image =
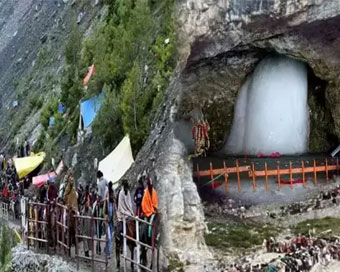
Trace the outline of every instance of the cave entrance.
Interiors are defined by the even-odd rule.
[[[213,102],[207,103],[208,109],[200,107],[210,123],[222,120],[225,124],[218,126],[212,125],[212,145],[215,149],[211,150],[209,158],[198,158],[193,161],[194,179],[199,186],[201,195],[204,200],[211,198],[216,199],[216,195],[224,197],[226,192],[225,176],[225,168],[233,170],[228,170],[228,190],[226,194],[237,199],[245,199],[251,203],[277,202],[286,202],[303,200],[305,196],[307,187],[309,192],[323,183],[339,170],[339,159],[325,159],[325,153],[330,151],[337,146],[338,142],[334,130],[334,125],[329,104],[327,100],[327,91],[328,83],[317,77],[306,63],[282,56],[268,54],[257,62],[247,74],[235,93],[235,99],[231,118],[227,118],[228,111],[222,112],[220,106],[216,107]],[[215,131],[229,126],[225,134],[225,143],[218,148],[214,137],[222,134]],[[280,153],[280,158],[270,158],[272,153]],[[184,133],[183,126],[179,124],[177,131]],[[215,120],[211,116],[224,116],[224,119],[219,118]],[[207,176],[199,176],[197,172],[202,172]],[[254,170],[257,184],[254,184]],[[257,158],[258,154],[262,154],[263,158]],[[224,102],[216,102],[218,106]],[[264,194],[267,190],[272,193]]]
[[[260,154],[267,155],[278,153],[282,155],[297,155],[309,152],[324,152],[333,147],[336,139],[332,133],[333,122],[329,109],[326,104],[325,91],[327,84],[315,76],[312,71],[305,63],[282,56],[269,56],[262,60],[255,69],[246,79],[239,91],[235,105],[232,127],[222,152],[228,155],[256,155]]]

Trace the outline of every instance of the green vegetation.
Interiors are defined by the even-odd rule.
[[[279,230],[278,228],[272,225],[264,225],[259,223],[251,222],[241,222],[237,223],[232,223],[228,225],[224,223],[208,223],[208,227],[209,231],[205,236],[205,240],[208,246],[211,246],[220,249],[250,249],[255,246],[261,245],[264,239],[268,239],[276,236]]]
[[[11,248],[16,246],[19,242],[17,237],[16,236],[13,231],[9,230],[6,225],[3,225],[2,228],[1,232],[0,249],[0,259],[1,265],[0,272],[4,272],[9,271],[9,264],[12,258],[11,249]]]
[[[296,235],[300,233],[303,235],[308,235],[310,230],[311,232],[312,230],[314,236],[326,238],[337,236],[340,236],[340,228],[339,230],[340,222],[340,218],[328,217],[324,217],[326,218],[307,220],[299,223],[293,228]]]
[[[62,85],[61,101],[67,108],[70,113],[75,111],[81,99],[91,97],[104,91],[106,99],[93,125],[95,136],[102,140],[106,147],[110,149],[117,144],[124,134],[129,133],[135,154],[144,143],[149,132],[152,119],[158,107],[163,99],[163,95],[173,71],[175,65],[174,56],[174,33],[173,12],[174,0],[168,0],[155,2],[147,0],[108,0],[104,2],[109,6],[109,12],[106,20],[98,25],[93,35],[82,43],[79,29],[74,21],[65,49],[66,65]],[[82,89],[82,81],[92,63],[96,66],[96,71],[89,84],[87,90]],[[75,136],[76,130],[70,129],[71,137]],[[73,115],[71,121],[74,125],[77,116]]]
[[[13,83],[19,105],[17,109],[10,109],[17,116],[11,126],[12,145],[14,151],[16,136],[25,137],[26,129],[21,129],[27,122],[27,116],[41,109],[40,122],[43,128],[36,143],[32,148],[36,152],[43,150],[49,153],[58,155],[58,140],[62,139],[71,144],[75,144],[79,119],[79,105],[81,101],[103,92],[105,96],[105,100],[92,126],[96,141],[100,141],[107,150],[111,150],[122,138],[125,134],[129,134],[134,154],[138,152],[148,136],[153,118],[162,102],[164,94],[175,66],[175,41],[173,12],[174,6],[174,0],[155,1],[151,0],[104,0],[109,9],[106,17],[94,27],[93,35],[83,40],[83,27],[77,24],[75,15],[70,27],[70,31],[64,45],[65,66],[60,76],[58,66],[53,70],[46,69],[54,64],[61,45],[47,40],[37,54],[37,61],[32,70],[26,77]],[[83,80],[92,64],[97,68],[89,83],[86,89],[82,86]],[[75,5],[77,11],[89,8],[91,1],[83,0]],[[62,115],[58,110],[59,103],[66,107],[66,112]],[[52,116],[55,121],[54,126],[49,127],[49,121]],[[55,87],[60,84],[61,92]],[[56,91],[50,96],[52,88]]]
[[[184,272],[184,264],[181,262],[176,258],[170,258],[169,261],[168,271],[175,271]]]

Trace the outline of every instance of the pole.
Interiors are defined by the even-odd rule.
[[[314,158],[313,162],[314,166],[313,171],[314,169],[314,182],[316,186],[317,183],[317,175],[316,166],[316,162]]]
[[[212,182],[211,187],[212,185],[212,189],[214,189],[214,182],[213,167],[212,162],[210,162],[210,175]]]
[[[127,248],[126,230],[126,218],[124,214],[123,216],[123,251],[124,267],[124,272],[127,272],[126,265]]]
[[[76,245],[75,247],[75,251],[77,266],[77,271],[79,271],[79,263],[78,248],[78,219],[79,218],[75,217],[75,241]],[[87,242],[84,239],[83,243]]]
[[[293,182],[292,167],[292,163],[290,160],[289,164],[289,168],[290,182],[290,186],[292,190],[293,188]]]
[[[136,220],[136,237],[137,243],[136,241],[137,247],[137,260],[136,258],[137,266],[137,272],[140,272],[140,247],[139,240],[140,242],[139,233],[139,222],[140,221]]]
[[[92,272],[94,272],[94,257],[95,251],[94,236],[94,223],[95,225],[93,218],[91,218],[91,241],[92,253],[92,257],[91,255],[92,259],[91,261],[92,263]]]
[[[238,189],[238,193],[242,192],[241,191],[241,185],[240,176],[239,167],[239,163],[237,159],[236,161],[236,169],[237,175]]]
[[[106,250],[107,252],[105,254],[105,272],[107,272],[108,266],[108,254],[111,254],[111,252],[109,252],[109,247],[108,245],[109,241],[108,236],[109,232],[109,228],[108,221],[106,220],[103,222],[106,228]],[[112,237],[111,236],[110,242],[112,246]],[[112,234],[110,230],[110,235],[112,236]]]
[[[304,182],[306,182],[305,177],[305,169],[304,165],[305,167],[303,159],[301,163],[302,163],[302,174],[303,186],[306,187],[306,183]]]
[[[277,170],[278,184],[278,189],[279,191],[281,187],[280,172],[280,163],[281,162],[277,161]]]
[[[329,179],[328,168],[328,160],[329,159],[325,158],[325,167],[326,177],[326,181],[330,180]]]
[[[228,193],[228,178],[227,167],[225,161],[223,161],[224,171],[225,185],[224,183],[225,187],[226,193]]]
[[[266,192],[270,191],[269,190],[268,174],[268,169],[267,162],[265,162],[265,180]]]
[[[257,190],[256,189],[256,178],[255,169],[255,165],[253,161],[252,163],[252,172],[253,186],[253,191]]]

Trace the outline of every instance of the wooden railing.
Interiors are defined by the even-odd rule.
[[[338,158],[330,164],[326,157],[323,165],[318,166],[315,158],[313,161],[313,166],[306,166],[305,160],[301,160],[301,167],[293,167],[291,161],[289,161],[289,167],[285,168],[281,167],[280,161],[278,161],[276,167],[270,170],[266,161],[264,164],[264,169],[259,170],[255,168],[255,163],[253,162],[248,165],[240,166],[238,160],[235,161],[235,167],[227,167],[226,162],[223,160],[223,168],[214,168],[212,162],[210,162],[208,170],[200,170],[198,163],[195,170],[197,170],[193,173],[194,179],[195,177],[199,183],[201,178],[209,177],[210,179],[209,183],[214,187],[215,180],[224,176],[224,185],[226,192],[229,192],[229,174],[236,174],[238,191],[241,192],[241,179],[240,175],[243,173],[247,173],[252,182],[253,191],[256,191],[256,179],[265,177],[265,185],[266,191],[269,191],[269,177],[277,177],[278,182],[277,187],[279,191],[281,187],[281,175],[289,175],[290,188],[293,188],[294,182],[293,176],[297,174],[302,174],[302,181],[304,188],[306,185],[306,173],[313,173],[314,180],[314,184],[318,183],[317,173],[324,172],[327,182],[329,179],[329,173],[332,171],[339,174],[339,162]]]

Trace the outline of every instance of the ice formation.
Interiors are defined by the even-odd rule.
[[[307,101],[307,68],[304,63],[282,56],[275,56],[266,58],[260,62],[253,73],[248,77],[246,81],[240,89],[235,107],[234,119],[230,135],[225,147],[225,152],[229,154],[246,154],[255,155],[259,153],[270,154],[274,152],[279,152],[282,154],[299,154],[307,151],[309,130],[309,121]]]

